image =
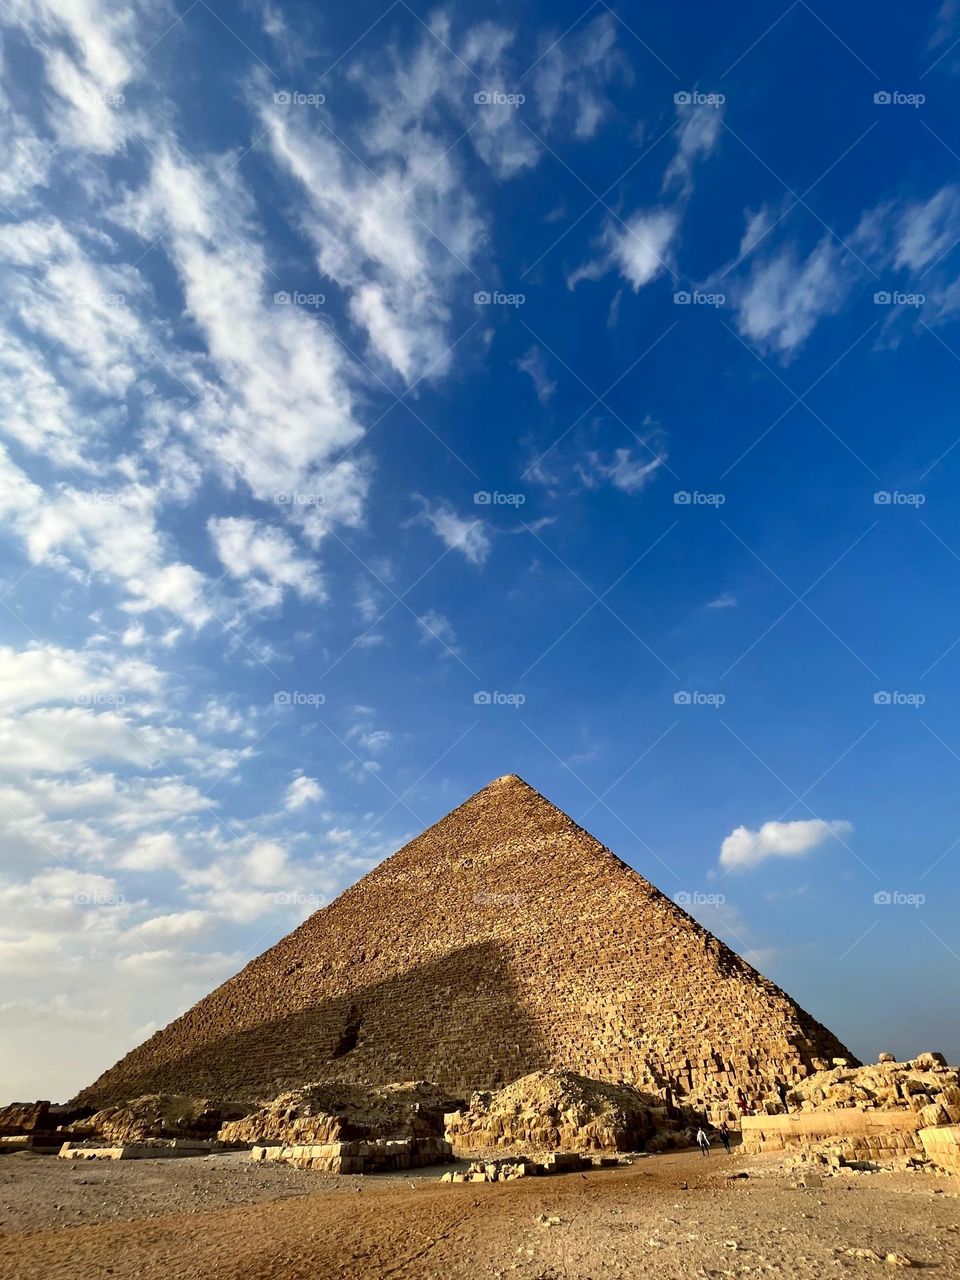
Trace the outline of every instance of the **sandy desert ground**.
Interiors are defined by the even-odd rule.
[[[960,1277],[960,1188],[953,1180],[924,1173],[841,1175],[812,1190],[796,1186],[798,1171],[778,1158],[684,1152],[650,1157],[624,1168],[501,1184],[441,1184],[434,1169],[427,1176],[399,1174],[364,1179],[253,1165],[242,1155],[185,1160],[76,1165],[50,1157],[6,1156],[0,1166],[0,1276],[24,1280],[36,1278],[175,1280],[197,1277],[285,1280],[371,1277],[515,1277],[519,1280],[592,1280],[654,1276],[661,1280],[767,1274],[806,1280],[828,1276],[878,1276],[896,1269],[882,1259],[890,1252],[945,1280]],[[874,1257],[847,1254],[857,1249],[873,1251]]]

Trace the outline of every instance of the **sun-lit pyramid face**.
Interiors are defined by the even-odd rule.
[[[539,1068],[565,1068],[599,1079],[628,1081],[706,1100],[805,1074],[817,1061],[848,1053],[833,1035],[518,776],[509,774],[490,783],[118,1064],[80,1096],[98,1102],[160,1091],[228,1098],[268,1098],[306,1081],[433,1079],[455,1093],[499,1085]]]

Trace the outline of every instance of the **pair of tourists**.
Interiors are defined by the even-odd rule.
[[[700,1149],[703,1156],[709,1155],[710,1145],[710,1141],[705,1129],[701,1126],[698,1130],[696,1136],[696,1142]],[[721,1142],[727,1154],[731,1151],[729,1130],[726,1122],[722,1122],[717,1132]]]

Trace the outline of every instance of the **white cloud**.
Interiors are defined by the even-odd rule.
[[[47,114],[61,145],[110,155],[122,146],[127,136],[127,113],[121,111],[117,97],[137,71],[146,31],[138,26],[144,16],[134,2],[121,7],[92,0],[9,0],[5,10],[5,21],[22,28],[30,37],[34,48],[43,60],[47,83],[60,100],[47,102]],[[163,5],[152,11],[163,22]]]
[[[603,483],[609,483],[624,493],[632,494],[640,492],[650,484],[666,459],[662,453],[643,453],[626,448],[616,448],[610,457],[605,459],[601,454],[595,451],[588,452],[578,467],[581,477],[588,488],[596,488]]]
[[[663,181],[663,190],[677,188],[685,195],[689,195],[692,189],[692,172],[695,162],[700,158],[706,158],[715,151],[721,133],[723,108],[702,104],[677,107],[680,126],[677,133],[677,145],[675,154],[666,171]]]
[[[566,33],[561,41],[551,35],[544,38],[545,50],[537,63],[533,78],[537,110],[542,126],[550,132],[561,126],[568,127],[576,139],[585,140],[593,137],[610,108],[604,92],[607,84],[616,79],[630,80],[629,64],[618,49],[616,23],[612,13],[603,13],[576,33]]]
[[[738,601],[732,592],[725,591],[708,602],[706,607],[712,609],[721,609],[737,607]]]
[[[568,276],[567,283],[571,290],[582,280],[596,280],[615,267],[630,284],[635,292],[651,282],[665,271],[673,272],[672,248],[679,230],[679,213],[667,208],[639,211],[625,221],[609,219],[600,241],[606,251],[603,255],[586,263]]]
[[[393,739],[393,734],[386,730],[368,728],[362,725],[352,727],[347,736],[355,741],[365,751],[371,754],[376,754],[384,750]]]
[[[765,823],[756,831],[740,825],[722,843],[719,861],[727,870],[742,870],[751,868],[772,857],[799,858],[833,838],[841,838],[853,830],[851,824],[843,820],[827,821],[819,819],[786,822],[771,821]]]
[[[157,668],[145,662],[129,659],[117,661],[116,655],[95,650],[81,651],[37,642],[22,650],[0,645],[0,712],[4,713],[40,704],[62,701],[77,704],[107,705],[133,692],[158,693],[164,680]]]
[[[855,232],[855,241],[881,265],[896,270],[909,270],[915,273],[923,272],[953,249],[960,238],[960,188],[955,184],[946,184],[925,200],[882,203],[864,213]]]
[[[144,921],[132,929],[128,936],[139,940],[164,941],[196,936],[207,928],[210,919],[206,912],[198,910],[187,910],[152,917]]]
[[[420,519],[429,525],[447,548],[460,551],[471,564],[483,565],[491,548],[490,540],[480,520],[459,517],[448,504],[442,502],[432,507],[422,498],[423,510]]]
[[[322,502],[289,505],[288,514],[315,544],[334,523],[360,524],[367,483],[363,458],[340,456],[359,441],[362,431],[354,417],[351,384],[359,370],[316,316],[295,305],[273,304],[277,284],[251,216],[249,197],[233,171],[217,180],[167,142],[158,148],[148,184],[116,211],[117,220],[151,244],[159,236],[178,274],[188,317],[206,346],[206,360],[200,369],[183,369],[181,375],[197,398],[193,407],[163,402],[155,406],[152,421],[157,449],[165,449],[165,441],[184,437],[230,486],[240,477],[256,499],[276,502],[279,495],[316,494]]]
[[[132,847],[120,857],[118,865],[125,869],[135,871],[156,871],[161,870],[174,871],[182,869],[185,864],[178,842],[170,832],[158,832],[140,836]]]
[[[292,538],[283,530],[263,524],[253,519],[237,517],[211,517],[208,524],[218,557],[230,575],[244,584],[250,602],[257,608],[277,608],[282,602],[284,589],[293,589],[303,599],[318,600],[324,597],[322,584],[314,562],[301,557]]]
[[[793,246],[783,248],[753,265],[745,282],[737,286],[735,298],[737,327],[745,338],[765,348],[790,356],[800,348],[823,316],[833,314],[840,310],[849,292],[852,281],[852,269],[830,235],[826,235],[805,259],[799,258]]]
[[[443,142],[419,127],[401,131],[396,120],[396,86],[388,115],[368,137],[372,164],[360,164],[327,131],[309,128],[296,117],[272,106],[264,109],[263,121],[276,163],[294,178],[309,200],[303,226],[315,245],[319,270],[345,291],[352,318],[366,333],[371,352],[408,382],[444,374],[450,362],[449,293],[467,270],[485,235],[472,198]]]
[[[556,382],[550,378],[548,373],[546,359],[541,348],[534,344],[517,362],[517,368],[528,375],[532,380],[537,397],[541,404],[546,405],[551,399],[557,388]]]
[[[422,633],[422,642],[433,640],[440,642],[449,653],[457,653],[457,636],[454,627],[444,615],[431,608],[426,614],[417,617],[416,621]]]
[[[297,811],[312,803],[321,800],[324,795],[323,789],[316,779],[303,775],[296,775],[288,786],[285,793],[284,802],[285,809],[289,811]]]

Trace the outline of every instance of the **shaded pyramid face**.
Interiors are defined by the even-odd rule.
[[[267,1099],[310,1080],[381,1082],[434,1079],[455,1094],[500,1086],[538,1068],[568,1069],[593,1078],[671,1089],[698,1101],[769,1090],[775,1078],[795,1079],[836,1055],[852,1057],[832,1034],[661,893],[518,777],[500,777],[407,845],[84,1090],[77,1101],[102,1104],[157,1091],[225,1099]]]

